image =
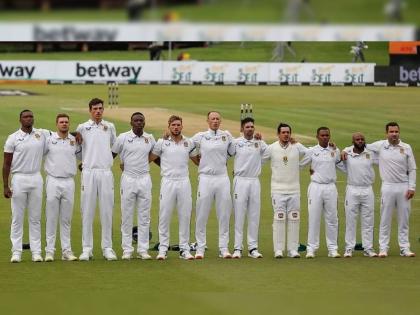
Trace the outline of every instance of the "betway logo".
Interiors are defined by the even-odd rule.
[[[115,66],[111,66],[107,64],[100,64],[96,66],[86,66],[88,67],[82,66],[79,62],[76,65],[76,73],[77,77],[85,77],[87,76],[95,78],[96,77],[121,77],[136,80],[141,72],[142,67]]]
[[[35,69],[35,66],[30,66],[32,67],[26,66],[3,66],[0,62],[0,77],[5,78],[20,78],[31,79]]]
[[[400,82],[406,82],[404,81],[415,82],[420,81],[420,66],[417,70],[413,69],[406,69],[402,66],[400,66],[400,72],[399,70],[400,76]]]
[[[72,26],[68,26],[56,27],[57,28],[50,27],[46,29],[40,26],[34,26],[33,35],[34,41],[116,41],[118,31],[116,30],[103,29],[99,28],[82,29],[78,29]]]

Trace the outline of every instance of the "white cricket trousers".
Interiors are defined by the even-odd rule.
[[[258,178],[250,178],[235,176],[233,182],[233,204],[235,220],[235,233],[234,250],[242,250],[243,246],[243,234],[245,218],[248,217],[248,225],[247,234],[248,250],[250,250],[258,248],[258,238],[260,215],[260,182]]]
[[[160,196],[159,225],[159,250],[167,251],[169,247],[170,235],[170,224],[173,210],[175,206],[178,212],[179,230],[179,246],[181,251],[189,251],[190,223],[192,207],[191,185],[188,177],[181,179],[171,179],[163,177],[161,181]]]
[[[132,245],[132,233],[134,214],[134,209],[137,209],[138,234],[137,249],[137,253],[148,251],[149,247],[150,212],[152,199],[152,182],[149,173],[136,177],[132,177],[122,173],[120,190],[121,200],[122,221],[121,223],[122,243],[122,248],[125,253],[131,253],[135,250]]]
[[[319,184],[312,181],[308,187],[308,219],[309,223],[308,230],[308,250],[316,251],[319,247],[319,239],[321,215],[324,214],[326,234],[326,240],[328,251],[333,251],[338,249],[337,243],[338,229],[337,204],[337,195],[338,195],[336,187],[334,183],[326,184]]]
[[[59,218],[60,220],[60,232],[61,248],[63,253],[66,251],[72,251],[71,246],[71,224],[73,212],[75,186],[73,177],[59,178],[47,175],[46,180],[46,246],[45,251],[54,254],[55,248],[57,225]]]
[[[222,251],[228,249],[229,237],[229,224],[232,207],[232,204],[230,192],[230,181],[227,175],[218,176],[204,175],[200,175],[198,187],[196,209],[196,226],[195,233],[197,244],[197,250],[204,252],[206,244],[206,227],[213,200],[215,200],[216,208],[216,214],[218,219],[219,233],[219,249]]]
[[[360,212],[361,224],[362,247],[366,250],[373,250],[373,241],[374,219],[374,195],[372,186],[361,186],[347,185],[346,190],[345,204],[346,226],[345,239],[346,249],[354,249],[356,242],[357,220]]]
[[[381,192],[381,212],[379,238],[380,251],[388,251],[390,238],[392,217],[394,209],[396,208],[398,225],[398,241],[400,249],[406,249],[410,247],[409,238],[409,218],[411,206],[409,201],[405,196],[408,190],[408,183],[394,183],[390,184],[386,183],[382,183]]]
[[[99,198],[100,218],[102,230],[101,237],[101,246],[102,250],[109,248],[112,248],[112,225],[114,201],[114,185],[112,172],[108,169],[83,169],[81,180],[81,203],[82,225],[82,242],[83,252],[87,252],[91,253],[93,249],[93,223],[95,215],[96,204],[97,198]]]
[[[40,173],[26,174],[14,173],[11,182],[12,197],[11,200],[12,217],[10,237],[12,244],[12,252],[22,252],[22,247],[23,229],[25,209],[28,209],[29,235],[30,246],[32,254],[41,254],[41,214],[43,187],[43,180]]]

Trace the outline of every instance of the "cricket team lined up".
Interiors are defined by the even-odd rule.
[[[102,100],[95,98],[89,102],[90,119],[77,127],[75,136],[69,133],[69,115],[61,114],[56,116],[57,132],[33,128],[35,115],[28,109],[20,113],[20,129],[8,137],[4,147],[3,181],[5,198],[11,198],[12,218],[10,237],[12,244],[11,262],[21,262],[24,213],[28,209],[30,246],[33,262],[54,261],[57,225],[60,225],[60,235],[62,259],[88,261],[93,258],[93,224],[97,201],[99,201],[101,228],[101,248],[105,260],[117,260],[112,238],[112,223],[114,204],[114,180],[112,171],[113,159],[119,155],[122,172],[120,187],[121,207],[122,259],[152,259],[149,253],[150,212],[152,201],[152,184],[148,164],[153,161],[161,167],[161,179],[159,199],[159,249],[156,259],[165,261],[169,247],[169,230],[172,213],[177,208],[179,227],[179,257],[186,260],[203,259],[206,253],[206,229],[210,211],[215,203],[218,224],[219,258],[242,258],[245,219],[248,223],[246,251],[251,258],[261,258],[258,241],[261,199],[260,176],[262,163],[271,163],[271,192],[273,212],[273,250],[275,258],[290,257],[299,258],[299,237],[301,210],[299,173],[301,168],[310,165],[311,180],[308,189],[308,232],[306,258],[314,258],[320,245],[320,218],[324,215],[326,241],[329,257],[339,258],[336,174],[337,169],[347,174],[345,205],[346,224],[344,257],[352,257],[356,242],[357,219],[360,214],[363,254],[369,257],[387,257],[389,249],[392,215],[396,210],[398,222],[398,240],[401,256],[412,257],[416,255],[410,250],[409,235],[410,201],[415,194],[416,166],[411,146],[399,140],[399,125],[394,122],[386,124],[386,139],[366,145],[364,135],[356,132],[352,137],[352,145],[341,152],[330,140],[330,131],[326,126],[317,129],[317,145],[307,148],[293,139],[291,126],[281,122],[277,128],[278,140],[268,146],[255,131],[254,118],[241,112],[241,137],[235,138],[228,132],[220,129],[222,115],[214,110],[207,114],[208,130],[187,138],[182,135],[182,118],[174,115],[169,117],[167,133],[155,142],[154,136],[144,131],[146,119],[140,111],[131,115],[131,130],[117,136],[114,125],[102,119],[104,104]],[[82,160],[81,191],[82,238],[82,253],[77,258],[71,248],[70,232],[74,203],[76,159]],[[194,256],[190,251],[190,224],[192,209],[192,196],[189,175],[189,159],[198,166],[198,181],[195,229],[196,250]],[[382,182],[380,207],[379,254],[375,251],[373,242],[374,224],[374,195],[372,187],[375,177],[374,164],[378,164]],[[46,236],[45,259],[42,255],[41,240],[41,208],[44,182],[40,172],[43,159],[46,173]],[[232,255],[229,249],[229,228],[232,208],[234,212],[234,242]],[[234,175],[232,189],[227,169],[227,160],[234,157]],[[133,247],[132,227],[136,211],[138,231],[137,248]]]

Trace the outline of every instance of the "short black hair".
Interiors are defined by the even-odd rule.
[[[292,129],[291,126],[285,123],[280,122],[280,123],[277,128],[277,133],[279,134],[281,130],[281,128],[289,128],[290,132],[291,133],[292,133]]]
[[[317,130],[317,135],[319,135],[320,131],[324,130],[328,130],[326,131],[330,132],[330,129],[328,127],[322,126],[323,127],[319,127]]]
[[[254,125],[255,121],[252,117],[247,117],[241,120],[241,127],[243,128],[246,123],[252,122]]]
[[[25,109],[21,111],[19,115],[19,118],[21,118],[23,114],[23,113],[28,112],[32,112],[32,111],[28,109]]]
[[[144,116],[142,117],[146,117],[140,112],[134,112],[131,116],[130,120],[132,120],[134,116],[139,115]]]
[[[389,128],[390,127],[398,127],[399,130],[400,128],[397,122],[390,122],[386,124],[385,129],[387,133]]]
[[[98,98],[94,98],[90,100],[89,105],[89,110],[90,110],[93,108],[91,107],[97,105],[102,104],[103,107],[104,105],[104,101]]]

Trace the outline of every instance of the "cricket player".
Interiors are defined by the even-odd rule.
[[[337,250],[338,250],[337,242],[338,230],[337,203],[336,172],[336,167],[343,171],[345,170],[344,165],[341,160],[340,152],[338,148],[329,146],[330,136],[330,131],[328,127],[318,127],[317,134],[318,145],[310,147],[300,163],[301,167],[310,164],[311,170],[311,182],[308,188],[308,219],[309,223],[308,232],[308,241],[306,258],[314,258],[315,254],[319,247],[319,239],[321,215],[324,214],[326,233],[326,239],[328,251],[328,257],[337,258],[341,257]]]
[[[271,180],[271,188],[272,204],[274,212],[273,225],[273,234],[274,258],[282,258],[286,245],[286,230],[287,232],[287,256],[298,259],[300,255],[298,251],[299,243],[300,213],[300,165],[299,167],[300,158],[306,153],[308,149],[300,143],[295,142],[291,143],[291,136],[292,130],[289,124],[280,123],[277,129],[278,138],[279,140],[270,145],[264,154],[263,162],[270,160],[272,173]]]
[[[82,222],[82,243],[83,251],[79,258],[82,261],[89,261],[93,256],[93,236],[92,229],[95,213],[97,197],[99,198],[100,216],[102,231],[102,236],[101,245],[104,258],[110,261],[118,259],[112,247],[112,221],[114,201],[114,188],[113,175],[111,169],[113,162],[113,156],[111,151],[111,147],[115,141],[116,137],[116,130],[114,124],[102,119],[104,108],[104,103],[101,99],[95,98],[89,102],[89,110],[91,118],[87,122],[80,124],[77,128],[77,132],[83,137],[82,150],[82,163],[83,167],[81,181],[81,200]]]
[[[39,129],[33,128],[34,120],[34,116],[32,111],[25,109],[20,113],[19,117],[21,126],[19,130],[8,136],[4,148],[3,174],[4,196],[11,199],[12,219],[10,237],[12,244],[12,252],[11,263],[21,263],[23,228],[25,209],[28,209],[29,233],[30,246],[32,254],[32,261],[37,262],[42,262],[41,249],[41,212],[43,188],[43,180],[40,172],[44,149],[49,132]],[[10,187],[9,182],[10,171],[12,176]]]
[[[344,257],[348,258],[352,257],[356,242],[356,233],[357,219],[360,212],[361,224],[362,245],[364,249],[364,256],[371,257],[377,257],[377,253],[374,251],[373,244],[374,216],[374,195],[372,187],[375,179],[374,164],[378,163],[375,152],[366,149],[365,136],[358,132],[352,135],[352,141],[353,145],[342,150],[347,153],[347,158],[344,162],[347,174],[347,183],[345,201],[346,229],[345,236],[345,250]]]
[[[57,224],[60,218],[60,234],[62,254],[62,260],[71,261],[77,260],[77,258],[73,253],[71,246],[71,224],[73,212],[75,184],[74,183],[74,177],[76,173],[76,154],[80,158],[81,148],[76,142],[75,137],[69,134],[69,127],[70,123],[68,114],[58,114],[56,120],[57,132],[52,133],[48,139],[44,150],[45,158],[44,168],[47,174],[46,181],[46,240],[47,244],[45,249],[46,253],[45,258],[46,263],[54,260]]]
[[[154,136],[143,131],[146,123],[143,113],[136,112],[132,114],[130,123],[132,128],[130,131],[120,134],[111,149],[115,157],[118,153],[123,167],[123,171],[120,188],[122,219],[121,228],[122,238],[123,260],[131,260],[134,249],[132,245],[132,234],[134,209],[137,209],[138,230],[137,253],[137,257],[144,260],[148,260],[152,258],[148,253],[149,245],[150,213],[152,198],[152,183],[149,171],[149,154],[152,150],[155,144]]]
[[[381,212],[379,238],[379,257],[383,258],[388,256],[392,216],[395,207],[396,208],[398,223],[398,239],[400,250],[400,255],[406,257],[413,257],[416,255],[410,250],[409,235],[409,218],[411,207],[410,200],[414,197],[416,185],[416,165],[412,149],[410,145],[400,140],[400,130],[399,125],[395,122],[390,122],[385,126],[387,140],[381,140],[367,146],[367,148],[378,154],[380,176],[382,180],[381,195]]]
[[[198,157],[198,153],[193,142],[182,135],[182,118],[178,116],[173,115],[169,117],[168,124],[169,137],[159,139],[154,147],[149,159],[153,162],[160,157],[161,176],[159,222],[159,252],[156,259],[164,261],[167,257],[167,252],[169,247],[170,225],[173,209],[175,205],[178,211],[179,231],[179,245],[180,251],[179,258],[187,260],[193,260],[194,256],[190,253],[189,239],[190,235],[190,224],[192,205],[191,186],[189,176],[188,163],[190,158],[197,165],[199,164]]]
[[[213,201],[215,200],[219,229],[219,257],[226,259],[232,257],[228,250],[229,236],[229,222],[231,213],[232,203],[230,192],[230,181],[227,172],[227,161],[230,155],[228,152],[232,150],[233,139],[231,133],[219,129],[221,122],[221,116],[219,112],[215,111],[210,111],[207,115],[207,121],[209,128],[207,131],[197,133],[191,139],[200,152],[199,175],[199,181],[197,194],[196,215],[196,227],[195,231],[197,244],[195,259],[204,259],[206,240],[206,226]]]
[[[248,256],[254,258],[263,258],[262,254],[258,250],[258,236],[260,216],[260,196],[261,190],[259,178],[261,171],[262,157],[267,147],[265,142],[254,138],[255,127],[254,124],[254,118],[247,117],[241,120],[241,128],[242,136],[234,140],[232,148],[231,154],[235,156],[234,163],[233,198],[233,203],[235,219],[235,237],[234,252],[232,258],[241,258],[243,246],[243,232],[245,219],[247,216],[248,226],[247,238],[248,244]]]

